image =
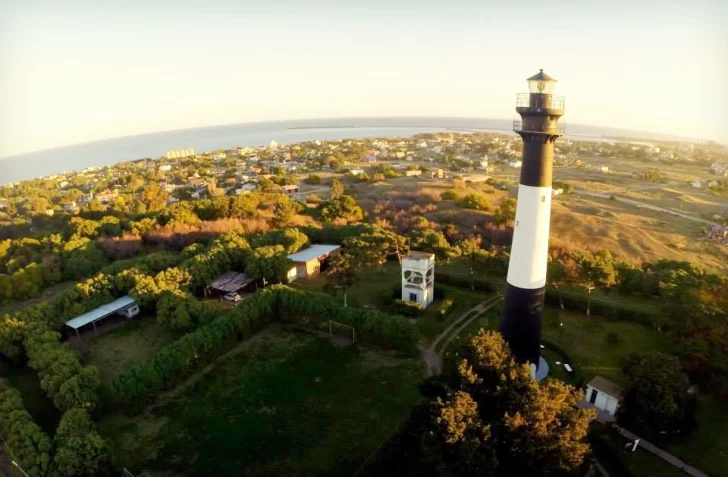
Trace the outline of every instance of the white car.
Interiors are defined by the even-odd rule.
[[[223,295],[222,299],[225,301],[233,303],[237,303],[241,301],[242,297],[237,293],[233,292],[230,292]]]

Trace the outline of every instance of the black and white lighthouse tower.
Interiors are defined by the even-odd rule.
[[[555,141],[563,134],[563,127],[557,124],[564,111],[564,98],[552,96],[555,81],[542,71],[527,79],[530,93],[518,95],[516,109],[522,120],[514,120],[514,131],[520,135],[523,141],[523,159],[518,191],[516,216],[509,264],[503,314],[500,329],[517,360],[523,362],[528,361],[538,369],[540,357],[540,340],[543,306],[547,272],[548,250],[552,189],[552,167]]]

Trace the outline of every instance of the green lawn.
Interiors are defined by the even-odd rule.
[[[687,475],[681,470],[664,461],[663,459],[643,449],[639,449],[635,452],[624,453],[621,458],[622,462],[635,477],[686,477]]]
[[[582,313],[562,311],[557,308],[547,307],[544,316],[542,335],[544,339],[557,345],[566,351],[574,362],[570,363],[580,377],[586,381],[598,375],[618,383],[624,383],[624,378],[621,369],[623,361],[632,353],[654,351],[670,352],[672,347],[670,338],[652,329],[635,323],[624,321],[612,321],[596,316],[588,317]],[[618,341],[614,344],[608,342],[607,337],[610,332],[616,333]],[[563,327],[558,325],[563,322]]]
[[[393,301],[395,293],[400,297],[401,289],[401,278],[400,267],[397,262],[389,262],[382,268],[368,269],[359,274],[359,283],[347,292],[348,305],[352,306],[369,307],[376,308],[384,312],[391,313],[388,307]],[[434,280],[436,288],[454,299],[454,308],[444,320],[437,318],[437,311],[442,300],[435,300],[416,321],[418,328],[423,336],[425,342],[431,342],[437,334],[453,321],[470,309],[486,299],[492,295],[482,292],[473,292],[467,289],[437,283],[437,266]],[[308,279],[301,279],[294,282],[293,286],[299,289],[319,292],[324,291],[326,282],[325,274]],[[339,294],[340,298],[343,303],[343,296]]]
[[[406,417],[419,396],[416,385],[422,377],[421,365],[418,359],[405,359],[367,349],[338,348],[329,339],[315,334],[287,331],[272,325],[249,340],[243,352],[220,363],[191,390],[152,412],[151,416],[142,415],[132,418],[112,415],[100,422],[100,429],[105,438],[110,439],[115,461],[135,472],[147,469],[189,475],[242,475],[257,476],[280,475],[353,475],[364,461],[397,427]]]
[[[86,344],[87,352],[84,363],[98,367],[103,385],[108,385],[119,375],[135,363],[146,361],[162,346],[178,338],[182,333],[172,331],[156,323],[154,317],[138,317],[118,328],[93,338]]]
[[[667,446],[667,450],[692,465],[715,476],[728,476],[728,432],[728,413],[723,406],[726,405],[711,395],[702,395],[699,400],[696,414],[698,430],[684,439],[675,439]]]

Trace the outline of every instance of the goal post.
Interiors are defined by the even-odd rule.
[[[356,334],[355,329],[353,326],[345,324],[331,320],[329,320],[329,334],[333,337],[335,332],[338,332],[338,334],[342,334],[342,331],[345,331],[347,335],[351,337],[352,344],[356,343]]]

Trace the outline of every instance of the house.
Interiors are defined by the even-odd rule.
[[[53,217],[55,213],[54,209],[50,208],[47,208],[44,212],[45,215]]]
[[[352,169],[348,172],[352,175],[357,176],[365,173],[366,172],[362,169]]]
[[[318,275],[322,270],[322,266],[329,257],[340,254],[341,247],[338,245],[315,244],[306,249],[293,254],[288,255],[288,259],[292,261],[296,269],[295,276],[289,278],[297,279],[298,278],[308,278]]]
[[[290,196],[295,194],[299,192],[299,186],[297,185],[284,185],[283,187],[282,185],[282,190],[285,195]]]
[[[561,188],[555,188],[557,189],[552,189],[552,196],[557,196],[563,194],[563,189]]]
[[[697,180],[691,183],[692,187],[700,189],[702,188],[703,184],[701,181]]]
[[[508,166],[511,167],[518,168],[522,167],[522,161],[518,160],[516,160],[508,162]]]
[[[62,206],[65,212],[74,213],[78,207],[76,202],[75,201],[71,201],[66,203]]]
[[[94,199],[94,194],[92,193],[88,193],[81,195],[82,196],[78,199],[79,204],[85,204],[89,202]]]
[[[620,401],[624,394],[624,389],[620,386],[597,375],[588,383],[585,396],[585,400],[598,409],[603,411],[612,416],[616,414]]]
[[[255,191],[257,188],[257,183],[253,182],[248,182],[244,184],[240,188],[236,190],[236,194],[238,195],[237,190],[243,191],[242,193]]]
[[[444,178],[444,170],[442,169],[434,169],[430,171],[431,177],[432,178]]]
[[[407,170],[405,173],[406,177],[411,177],[420,176],[422,173],[422,171],[418,169],[416,170]]]
[[[405,153],[401,151],[397,151],[396,153],[395,151],[395,157],[400,159],[405,157]]]
[[[167,172],[171,171],[172,166],[169,164],[164,164],[159,167],[159,172]]]
[[[369,163],[373,163],[377,162],[377,159],[375,155],[371,154],[369,154],[363,158],[363,161]]]
[[[104,203],[104,204],[109,202],[118,196],[118,192],[115,190],[111,190],[107,189],[102,192],[98,194],[97,195],[96,197],[99,202]]]
[[[609,171],[609,167],[607,166],[601,166],[600,168],[600,172],[604,173],[608,173]]]

